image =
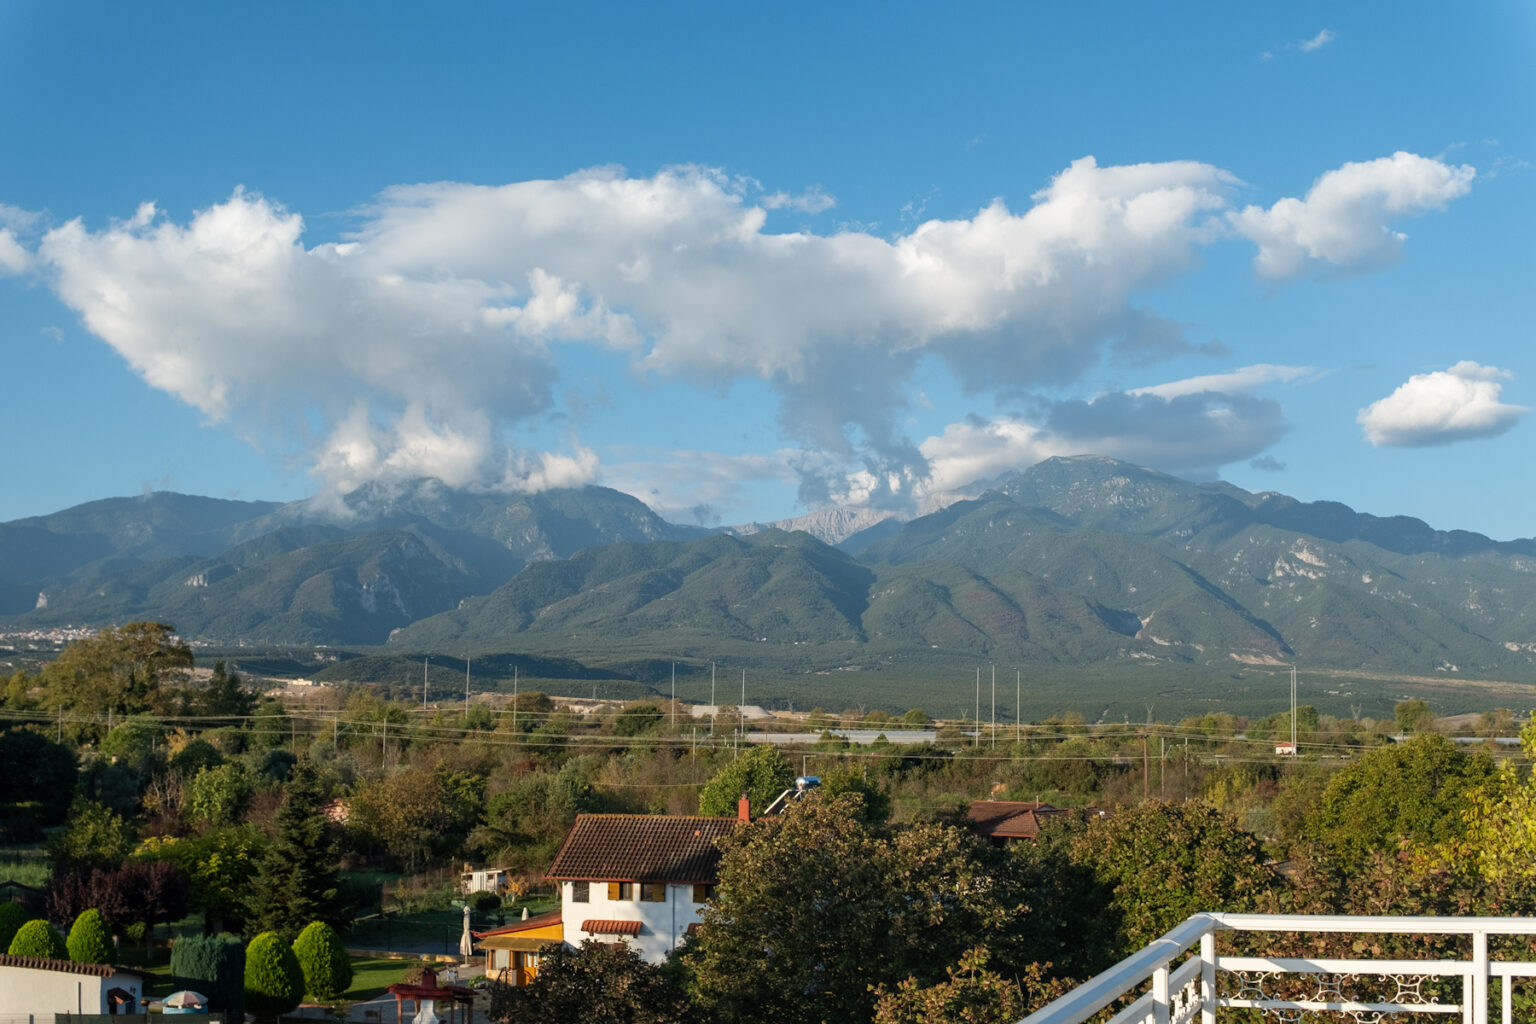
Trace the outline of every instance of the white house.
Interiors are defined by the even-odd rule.
[[[56,1014],[94,1015],[144,1013],[145,976],[138,971],[106,965],[81,964],[66,960],[0,955],[0,1019],[27,1024],[52,1024]]]
[[[575,946],[587,939],[630,942],[644,958],[657,964],[686,939],[691,927],[697,924],[716,883],[720,855],[716,842],[745,820],[745,814],[734,818],[624,814],[580,814],[545,877],[560,883],[563,940]]]

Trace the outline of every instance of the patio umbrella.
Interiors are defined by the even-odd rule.
[[[207,1011],[207,997],[194,991],[188,990],[179,990],[166,997],[162,1003],[164,1011],[170,1013],[203,1013]]]
[[[470,925],[470,909],[467,904],[463,909],[463,924],[459,947],[459,951],[462,957],[467,959],[473,955],[473,942]]]

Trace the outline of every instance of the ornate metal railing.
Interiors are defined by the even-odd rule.
[[[1517,980],[1536,978],[1536,962],[1491,958],[1488,940],[1502,936],[1536,938],[1536,919],[1215,914],[1197,914],[1140,951],[1027,1017],[1021,1024],[1080,1024],[1108,1008],[1118,1007],[1104,1024],[1215,1024],[1220,1010],[1258,1011],[1266,1020],[1290,1024],[1303,1018],[1346,1017],[1360,1024],[1375,1024],[1396,1015],[1461,1015],[1464,1024],[1487,1024],[1490,992],[1497,982],[1504,1024],[1512,1024]],[[1260,932],[1302,937],[1324,934],[1462,938],[1463,956],[1433,959],[1385,959],[1217,954],[1217,935],[1222,932]]]

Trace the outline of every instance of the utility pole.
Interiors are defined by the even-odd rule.
[[[744,737],[745,725],[745,668],[743,668],[741,678],[741,698],[738,707],[738,729],[740,734]]]
[[[517,723],[518,707],[518,666],[514,663],[514,690],[513,713],[513,732],[514,742],[516,742],[518,735]]]
[[[994,749],[996,745],[997,722],[996,717],[996,670],[994,664],[991,668],[991,745]]]
[[[712,659],[711,666],[711,725],[710,736],[714,736],[716,723],[718,712],[718,706],[716,702],[716,664]]]
[[[976,669],[975,686],[975,715],[974,720],[975,735],[974,746],[979,746],[979,737],[980,733],[979,724],[979,665]]]
[[[1144,804],[1149,800],[1149,777],[1150,771],[1148,747],[1148,738],[1144,733],[1143,737],[1144,785]]]
[[[1021,695],[1022,691],[1021,686],[1021,679],[1022,677],[1021,668],[1016,671],[1016,704],[1015,708],[1016,730],[1016,743],[1021,742]]]
[[[1294,757],[1300,753],[1297,744],[1298,735],[1297,724],[1297,677],[1296,668],[1292,664],[1290,673],[1291,693],[1291,712],[1290,716],[1292,753]]]
[[[470,657],[466,654],[465,699],[465,710],[467,716],[470,709]]]
[[[430,658],[424,658],[423,671],[423,692],[422,707],[425,712],[427,708],[428,664]]]
[[[675,660],[671,665],[671,721],[674,728],[676,724],[676,712],[675,679]]]

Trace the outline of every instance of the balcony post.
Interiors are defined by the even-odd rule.
[[[1201,1024],[1216,1024],[1216,986],[1215,977],[1216,967],[1215,938],[1214,930],[1209,930],[1201,938],[1200,957],[1202,962],[1200,985]]]
[[[1489,976],[1488,934],[1485,930],[1472,931],[1472,948],[1473,968],[1470,998],[1472,1024],[1488,1024]]]
[[[1166,963],[1154,970],[1152,978],[1153,1016],[1153,1024],[1170,1024],[1170,990],[1169,979],[1170,971]]]

